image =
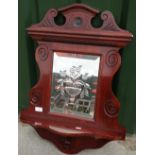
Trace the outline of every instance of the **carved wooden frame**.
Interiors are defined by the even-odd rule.
[[[20,118],[22,122],[28,123],[34,127],[40,136],[51,141],[62,151],[69,154],[76,153],[86,148],[98,148],[110,141],[118,139],[122,141],[125,137],[125,128],[120,126],[118,122],[118,113],[120,108],[120,104],[112,91],[112,80],[114,75],[119,68],[121,63],[121,58],[119,54],[119,49],[126,46],[132,40],[132,34],[118,27],[111,12],[107,11],[102,12],[100,16],[103,21],[102,27],[95,28],[91,25],[91,21],[94,16],[99,13],[99,10],[94,9],[82,4],[75,4],[58,10],[54,9],[49,10],[41,22],[32,26],[26,30],[38,44],[36,51],[36,61],[40,70],[40,77],[38,83],[30,90],[30,103],[29,108],[22,111]],[[95,112],[95,116],[93,120],[83,119],[73,116],[68,116],[61,114],[53,114],[49,112],[50,104],[50,100],[52,64],[53,52],[56,51],[75,53],[97,55],[101,57],[100,62],[99,77],[98,81]],[[59,11],[65,16],[66,20],[65,25],[59,26],[55,23],[54,19],[57,15]],[[35,107],[40,107],[44,110],[40,112],[36,112]]]

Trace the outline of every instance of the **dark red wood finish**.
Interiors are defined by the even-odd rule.
[[[99,11],[82,4],[76,4],[57,10],[53,9],[49,10],[41,22],[38,24],[33,25],[29,28],[27,30],[33,39],[37,41],[38,45],[36,52],[36,60],[40,70],[40,78],[36,85],[30,90],[30,103],[29,108],[22,111],[20,118],[22,122],[28,123],[34,127],[40,136],[53,142],[61,151],[69,154],[76,153],[86,148],[98,148],[112,140],[123,140],[125,137],[125,128],[120,125],[118,121],[118,113],[120,108],[120,104],[112,91],[112,80],[114,75],[119,68],[121,63],[121,58],[119,54],[119,49],[126,46],[132,38],[132,34],[127,31],[120,29],[117,25],[112,15],[108,10],[101,13],[101,18],[103,21],[103,25],[99,28],[94,28],[91,24],[91,20]],[[51,81],[52,79],[52,68],[53,52],[65,52],[69,53],[97,55],[100,56],[100,64],[95,107],[95,115],[94,119],[79,118],[74,116],[59,114],[54,114],[50,112]],[[61,26],[56,25],[54,19],[59,11],[65,16],[66,20],[65,24]],[[44,112],[36,112],[34,107],[42,107]],[[76,18],[81,19],[81,25],[76,25]]]

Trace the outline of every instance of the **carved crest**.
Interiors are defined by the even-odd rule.
[[[48,40],[57,40],[66,41],[70,40],[72,42],[77,42],[77,38],[81,40],[78,42],[85,42],[87,39],[87,42],[95,44],[95,43],[100,44],[106,44],[111,45],[115,43],[116,41],[115,45],[120,46],[124,46],[131,40],[132,36],[132,34],[127,31],[120,28],[119,27],[116,23],[114,18],[111,12],[110,11],[106,11],[100,12],[100,11],[87,6],[88,5],[80,4],[74,4],[67,7],[59,9],[50,9],[46,14],[40,23],[32,25],[31,27],[27,29],[29,34],[31,35],[33,39]],[[98,14],[102,23],[99,27],[95,27],[92,25],[92,21]],[[60,25],[57,24],[55,19],[57,18],[60,12],[64,19],[64,22]],[[118,38],[119,40],[119,45],[117,42]],[[97,35],[101,37],[96,37]],[[76,37],[74,36],[77,35]],[[40,36],[39,38],[37,37]]]
[[[87,6],[82,4],[75,4],[64,8],[56,10],[57,9],[50,9],[46,14],[42,21],[38,24],[34,25],[39,27],[62,28],[60,29],[65,28],[77,29],[77,30],[81,29],[92,30],[96,29],[100,30],[119,31],[125,31],[118,27],[112,14],[110,11],[103,11],[101,14],[100,11]],[[99,13],[100,13],[100,18],[102,21],[102,25],[98,28],[94,28],[91,23],[92,19]],[[59,12],[61,12],[65,19],[65,20],[64,24],[60,26],[56,24],[55,20],[54,20],[57,16]]]

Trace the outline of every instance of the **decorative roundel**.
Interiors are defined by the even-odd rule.
[[[31,96],[30,103],[35,106],[40,104],[41,98],[41,93],[37,91],[38,92],[32,92]]]
[[[115,66],[118,62],[120,57],[117,51],[111,50],[113,51],[109,51],[106,57],[106,64],[110,67],[111,67]]]
[[[118,109],[115,104],[114,104],[112,100],[108,100],[110,101],[106,101],[104,108],[106,114],[110,117],[117,117],[118,113]]]
[[[38,53],[40,60],[45,61],[48,57],[49,52],[48,51],[47,47],[44,45],[40,45],[37,50],[38,50]]]

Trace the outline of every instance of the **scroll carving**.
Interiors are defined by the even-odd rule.
[[[112,14],[110,11],[105,11],[101,13],[101,18],[103,21],[103,26],[102,24],[101,29],[105,30],[114,31],[124,31],[122,29],[118,27]]]
[[[41,104],[41,92],[39,91],[35,91],[31,93],[30,98],[30,103],[35,106],[37,106]]]
[[[58,13],[56,9],[52,9],[50,10],[49,10],[46,17],[42,20],[41,25],[43,27],[56,26],[55,22],[54,21],[55,16],[56,17]]]
[[[106,56],[106,64],[110,67],[115,67],[113,66],[117,65],[121,58],[120,57],[119,53],[117,51],[113,50],[112,50],[108,52]]]
[[[40,60],[43,61],[44,61],[48,58],[49,52],[46,46],[44,45],[40,45],[37,49],[38,55]]]
[[[107,116],[112,117],[116,117],[118,115],[119,109],[115,103],[111,100],[109,100],[105,102],[105,104],[104,108],[105,112],[107,115]]]

